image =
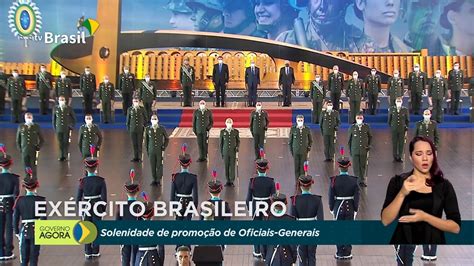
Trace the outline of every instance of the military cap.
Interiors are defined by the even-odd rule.
[[[313,179],[311,175],[302,175],[300,176],[299,176],[298,180],[301,186],[306,187],[311,186],[313,183]]]
[[[182,13],[192,13],[192,9],[188,7],[187,3],[186,5],[186,0],[170,0],[166,6],[165,8],[173,12]]]
[[[222,182],[221,182],[218,180],[212,180],[208,182],[209,192],[212,193],[219,193],[221,192],[223,187]]]
[[[124,186],[125,189],[127,193],[131,193],[130,194],[138,192],[140,189],[140,188],[139,184],[135,183],[135,173],[134,169],[131,169],[130,174],[130,181],[127,181]]]
[[[286,204],[287,202],[287,198],[285,194],[278,192],[274,194],[271,197],[271,201],[274,202],[282,202]]]
[[[11,165],[12,163],[12,159],[10,155],[4,154],[2,157],[0,154],[0,166],[3,167],[7,167]]]
[[[186,167],[189,166],[192,160],[191,161],[191,157],[190,155],[186,153],[187,154],[183,154],[179,155],[179,162],[181,165]]]
[[[257,159],[255,163],[256,164],[256,168],[259,169],[264,170],[268,169],[268,165],[269,163],[267,159]]]
[[[84,159],[84,165],[89,168],[97,167],[99,164],[99,159],[96,157],[88,157]]]
[[[342,157],[340,158],[339,158],[337,162],[339,166],[339,167],[344,168],[348,168],[351,164],[351,162],[349,158],[347,157]]]
[[[22,182],[23,187],[30,190],[37,188],[39,185],[39,183],[37,179],[33,177],[32,169],[29,167],[28,167],[25,169],[26,175]]]

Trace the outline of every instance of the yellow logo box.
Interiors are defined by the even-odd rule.
[[[87,221],[69,220],[37,220],[35,223],[35,244],[40,245],[76,245],[92,243],[97,238],[97,227],[92,223]]]

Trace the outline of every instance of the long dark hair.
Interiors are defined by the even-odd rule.
[[[427,184],[431,186],[438,183],[442,182],[444,179],[444,175],[438,164],[437,159],[436,148],[434,144],[431,140],[431,139],[421,136],[417,136],[413,138],[409,144],[409,149],[410,155],[411,157],[415,147],[415,145],[417,142],[421,141],[429,143],[430,146],[433,152],[433,162],[431,167],[429,171],[431,175],[431,179],[427,180]]]

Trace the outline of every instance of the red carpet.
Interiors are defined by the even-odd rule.
[[[250,123],[250,115],[253,109],[212,109],[213,116],[214,122],[214,127],[221,128],[225,128],[225,119],[229,117],[233,119],[235,128],[242,128],[249,127]],[[266,109],[269,115],[270,127],[291,127],[292,123],[292,109]],[[185,109],[182,113],[180,122],[178,127],[192,127],[192,122],[193,114],[194,110],[189,109]]]

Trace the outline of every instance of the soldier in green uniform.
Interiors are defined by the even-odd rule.
[[[329,101],[326,106],[326,110],[322,114],[320,124],[321,133],[323,137],[324,149],[325,161],[328,162],[332,161],[335,154],[335,144],[337,140],[337,134],[340,123],[340,118],[338,110],[333,110],[333,104]]]
[[[230,118],[226,118],[226,128],[220,131],[220,152],[225,164],[225,173],[227,182],[226,182],[225,186],[234,186],[235,175],[236,165],[236,159],[238,159],[238,154],[240,143],[239,131],[233,128],[233,120]]]
[[[420,111],[422,100],[422,96],[425,91],[428,80],[426,73],[420,71],[420,67],[419,64],[415,64],[414,71],[409,73],[408,80],[408,89],[411,95],[411,110],[414,114],[418,115]]]
[[[193,116],[193,131],[197,138],[198,147],[199,151],[199,155],[198,162],[202,162],[207,160],[208,150],[208,146],[209,132],[213,125],[213,116],[211,110],[206,108],[206,103],[203,99],[199,103],[199,109],[195,110]]]
[[[267,37],[265,33],[257,29],[256,21],[254,13],[254,9],[250,0],[241,1],[227,0],[222,0],[223,2],[224,31],[224,33],[241,35],[248,36],[263,37],[261,38]]]
[[[369,153],[371,146],[372,136],[369,124],[363,123],[364,118],[362,113],[358,113],[356,117],[356,123],[352,125],[349,129],[349,139],[348,144],[354,167],[354,175],[358,177],[358,182],[361,187],[367,187],[366,180],[366,168],[368,165]]]
[[[312,143],[312,137],[310,129],[304,125],[304,115],[297,115],[296,120],[296,124],[291,127],[289,135],[289,143],[288,141],[289,148],[294,160],[295,178],[297,180],[299,176],[304,175],[304,163],[308,158],[309,153],[311,149]]]
[[[354,71],[352,77],[347,84],[346,95],[348,98],[348,100],[350,108],[349,123],[354,123],[356,114],[360,112],[360,105],[364,94],[363,89],[363,83],[362,79],[359,79],[357,71]]]
[[[267,130],[269,126],[269,122],[268,113],[264,110],[262,110],[262,103],[257,101],[256,105],[256,109],[251,113],[250,118],[250,129],[252,136],[254,140],[254,144],[255,156],[256,160],[260,158],[260,148],[264,149],[265,141],[265,135]]]
[[[448,76],[448,84],[450,92],[451,104],[451,108],[452,108],[451,112],[456,115],[459,115],[459,106],[461,90],[462,90],[464,82],[464,75],[462,70],[460,70],[458,61],[453,64],[453,69],[449,71]]]
[[[432,78],[428,87],[428,93],[430,104],[432,107],[434,117],[437,122],[440,123],[442,122],[443,112],[443,104],[444,100],[448,95],[448,83],[445,78],[441,76],[441,71],[436,69],[435,75],[436,76]]]
[[[133,152],[134,156],[131,162],[141,162],[142,154],[143,139],[143,135],[146,123],[146,115],[144,107],[140,106],[138,97],[134,97],[132,101],[132,105],[127,109],[126,124],[127,130],[131,138],[132,142]]]
[[[388,79],[387,85],[388,87],[387,92],[389,96],[389,107],[394,106],[396,98],[401,97],[403,97],[404,93],[404,86],[403,81],[399,74],[399,70],[394,70],[393,76]]]
[[[8,78],[7,85],[8,94],[11,100],[12,114],[11,121],[14,123],[19,123],[22,110],[22,106],[26,103],[26,87],[24,79],[21,77],[19,77],[18,70],[14,69],[12,72],[12,77]]]
[[[404,148],[406,141],[406,133],[408,129],[409,123],[409,113],[407,108],[402,105],[402,98],[400,97],[396,99],[396,106],[390,107],[388,117],[388,123],[391,129],[393,156],[395,162],[403,162]]]
[[[59,144],[60,152],[59,161],[64,161],[67,159],[69,151],[69,145],[72,131],[75,125],[76,121],[76,117],[74,111],[72,107],[68,106],[66,100],[64,96],[59,96],[58,104],[53,111],[53,128],[56,134],[57,139]]]
[[[48,72],[46,71],[46,67],[43,63],[40,67],[40,72],[36,74],[36,88],[39,93],[40,101],[39,99],[40,104],[39,109],[40,109],[40,113],[44,115],[47,114],[49,105],[49,100],[52,87],[52,79],[53,81],[52,75]]]
[[[334,106],[335,110],[339,111],[340,107],[340,103],[341,91],[343,90],[344,82],[344,78],[343,74],[339,72],[339,68],[336,64],[334,67],[333,65],[333,72],[329,74],[328,86],[331,96],[331,100]]]
[[[101,105],[102,110],[103,122],[107,124],[107,123],[112,122],[112,116],[114,101],[115,92],[113,83],[109,82],[109,77],[106,75],[103,82],[99,84],[99,97]]]
[[[322,111],[323,103],[326,97],[326,90],[319,74],[316,74],[315,78],[316,79],[311,82],[311,88],[312,110],[312,123],[317,124],[318,124],[320,120],[320,116]]]
[[[18,128],[16,136],[17,149],[21,152],[22,160],[25,168],[30,167],[36,173],[37,156],[44,142],[43,136],[42,136],[39,124],[33,122],[33,117],[32,113],[27,112],[24,117],[25,119],[25,123],[20,125]]]
[[[71,106],[72,100],[72,83],[70,79],[66,77],[66,72],[61,70],[60,74],[60,78],[57,79],[55,85],[55,95],[58,100],[59,96],[63,96],[65,98],[67,105]]]
[[[169,138],[167,133],[164,127],[158,124],[158,118],[156,114],[151,115],[151,125],[147,126],[145,130],[145,145],[150,162],[151,168],[152,177],[153,181],[152,180],[151,186],[157,186],[161,185],[161,181],[163,176],[163,154],[169,143]]]
[[[189,63],[189,59],[185,58],[181,67],[180,72],[180,80],[181,88],[183,92],[184,101],[183,104],[184,107],[191,107],[192,101],[192,92],[195,80],[195,73],[194,69]]]
[[[96,79],[95,75],[91,73],[90,68],[91,67],[86,66],[83,74],[81,74],[80,79],[80,89],[83,95],[83,101],[84,113],[87,114],[92,114],[93,112],[93,103],[94,95],[96,91]]]
[[[378,100],[378,95],[381,91],[381,78],[379,74],[377,74],[377,70],[374,68],[371,69],[371,74],[367,75],[365,79],[365,82],[366,96],[368,100],[368,105],[369,113],[374,116],[377,108]]]
[[[3,66],[0,65],[0,115],[4,113],[5,109],[5,101],[7,89],[7,80],[8,78],[5,72],[4,71]]]
[[[124,66],[123,71],[124,72],[119,75],[118,83],[118,87],[117,89],[121,91],[122,97],[122,109],[124,113],[125,116],[127,116],[127,112],[129,108],[132,104],[132,97],[135,90],[135,78],[134,74],[129,72],[129,68],[128,66]]]
[[[440,141],[438,129],[437,122],[431,119],[432,112],[428,109],[426,109],[423,113],[423,120],[417,122],[415,126],[415,136],[423,136],[428,138],[432,140],[438,150],[440,142]]]
[[[102,142],[102,136],[101,132],[99,128],[96,124],[93,124],[93,119],[91,114],[85,114],[85,124],[81,125],[79,132],[78,143],[79,149],[81,153],[83,159],[90,157],[98,157],[98,152],[100,149]],[[91,144],[95,146],[94,154],[91,154],[90,148]]]
[[[218,32],[222,32],[224,27],[223,16],[222,12],[223,10],[222,0],[188,0],[186,3],[188,7],[192,9],[193,11],[192,19],[194,20],[194,31]]]
[[[156,88],[154,84],[150,79],[150,75],[146,73],[145,78],[146,79],[141,81],[139,87],[139,96],[145,108],[147,120],[148,122],[151,118],[153,106],[155,105],[155,100],[157,95]]]

